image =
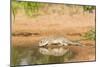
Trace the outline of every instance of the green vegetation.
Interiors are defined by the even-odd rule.
[[[45,3],[33,2],[28,2],[20,1],[12,0],[12,6],[11,4],[12,8],[12,11],[14,19],[15,21],[15,17],[18,11],[18,9],[22,9],[26,12],[24,13],[27,14],[29,16],[35,16],[39,15],[39,11],[41,8],[46,6],[47,4],[46,3],[44,4]],[[95,6],[83,6],[81,7],[84,11],[88,11],[90,14],[95,8]],[[76,5],[66,5],[66,7],[74,8],[74,6],[76,10]],[[50,4],[50,5],[51,5],[52,4]],[[48,7],[49,6],[47,6],[47,7]],[[80,7],[79,6],[79,8],[80,8]],[[48,9],[47,8],[47,10],[48,10]],[[49,4],[48,4],[48,5],[49,5]]]
[[[83,39],[84,38],[88,40],[95,40],[96,38],[96,34],[95,29],[92,29],[90,30],[83,35]]]
[[[44,5],[43,3],[33,2],[25,2],[13,0],[12,3],[12,11],[14,19],[15,19],[15,16],[19,8],[20,9],[24,9],[25,13],[30,16],[34,15],[32,14],[37,14],[39,9]]]
[[[96,7],[94,6],[85,6],[87,5],[83,6],[83,10],[86,11],[90,12],[91,14],[93,11]]]

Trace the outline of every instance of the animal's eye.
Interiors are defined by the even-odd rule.
[[[43,41],[40,41],[41,44]]]

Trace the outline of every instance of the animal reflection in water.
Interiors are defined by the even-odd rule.
[[[67,60],[72,58],[74,55],[74,54],[70,49],[69,47],[72,45],[73,46],[84,46],[82,44],[78,42],[74,42],[67,39],[63,37],[48,37],[41,39],[39,43],[39,48],[40,46],[39,51],[39,52],[44,55],[54,56],[56,57],[52,59],[54,59],[58,57],[63,57],[64,59],[64,55]]]
[[[68,47],[72,45],[77,46],[83,46],[81,44],[77,42],[73,42],[63,37],[47,37],[42,39],[41,39],[39,43],[39,46],[44,48],[40,48],[39,51],[41,53],[45,55],[49,55],[58,56],[62,56],[66,53],[70,52],[71,50],[68,48],[66,49],[62,47]]]
[[[50,48],[46,49],[48,48],[39,48],[39,52],[45,55],[47,55],[58,56],[62,56],[69,51],[69,49],[65,49],[61,47],[59,48],[52,48],[54,49]]]
[[[31,48],[31,50],[26,49],[26,50],[23,49],[23,51],[24,51],[22,55],[24,56],[20,57],[20,55],[18,60],[17,58],[16,63],[19,59],[20,60],[20,63],[17,63],[21,65],[36,64],[41,64],[56,63],[70,62],[74,59],[71,59],[75,56],[73,55],[77,55],[69,48],[71,45],[78,46],[83,46],[81,44],[77,42],[73,42],[63,37],[46,37],[48,38],[44,38],[39,41],[38,47]],[[19,47],[18,50],[17,48],[18,53],[20,53]],[[25,51],[25,55],[24,54]],[[21,54],[17,54],[19,55]]]
[[[69,49],[61,48],[63,47],[51,48],[46,48],[40,47],[40,49],[39,47],[37,51],[36,49],[37,52],[33,54],[30,55],[27,53],[25,58],[20,59],[20,65],[24,65],[33,64],[44,64],[57,63],[70,62],[71,58],[72,60],[73,54]]]
[[[63,37],[54,37],[50,36],[52,37],[47,37],[40,40],[39,45],[41,47],[42,47],[44,48],[40,48],[39,51],[41,53],[45,55],[51,55],[58,56],[62,56],[66,53],[70,52],[70,49],[69,48],[65,49],[62,47],[68,47],[72,45],[77,46],[84,46],[82,45],[78,42],[73,42]]]

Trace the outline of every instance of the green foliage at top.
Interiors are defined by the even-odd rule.
[[[39,12],[38,12],[40,8],[44,7],[46,4],[37,2],[30,2],[20,1],[12,0],[11,7],[12,7],[12,11],[14,19],[15,21],[15,16],[17,13],[19,8],[20,9],[24,9],[25,13],[29,16],[37,15]],[[95,8],[95,6],[82,6],[83,10],[86,11],[92,12]],[[75,6],[77,5],[66,5],[68,6],[72,6],[70,8]],[[48,7],[48,6],[47,5],[47,7]]]
[[[84,7],[83,5],[83,10],[86,11],[90,12],[91,14],[93,11],[96,7],[94,6],[89,6],[85,5]]]
[[[38,12],[39,8],[42,7],[42,4],[34,2],[29,2],[31,3],[27,2],[24,4],[23,3],[24,7],[24,8],[27,14],[28,13],[31,17],[32,15],[32,13],[34,13]]]
[[[11,7],[12,7],[12,11],[14,19],[15,19],[15,16],[18,10],[18,9],[22,8],[20,9],[24,9],[24,11],[25,11],[27,15],[32,16],[33,14],[34,12],[34,14],[38,12],[39,8],[41,8],[44,4],[43,3],[33,2],[26,2],[20,1],[12,0]]]

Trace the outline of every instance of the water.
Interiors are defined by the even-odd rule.
[[[71,59],[73,55],[73,53],[68,49],[66,49],[62,47],[53,48],[39,47],[32,46],[30,47],[12,47],[11,58],[11,64],[12,66],[21,65],[31,65],[44,64],[59,63],[69,62]]]

